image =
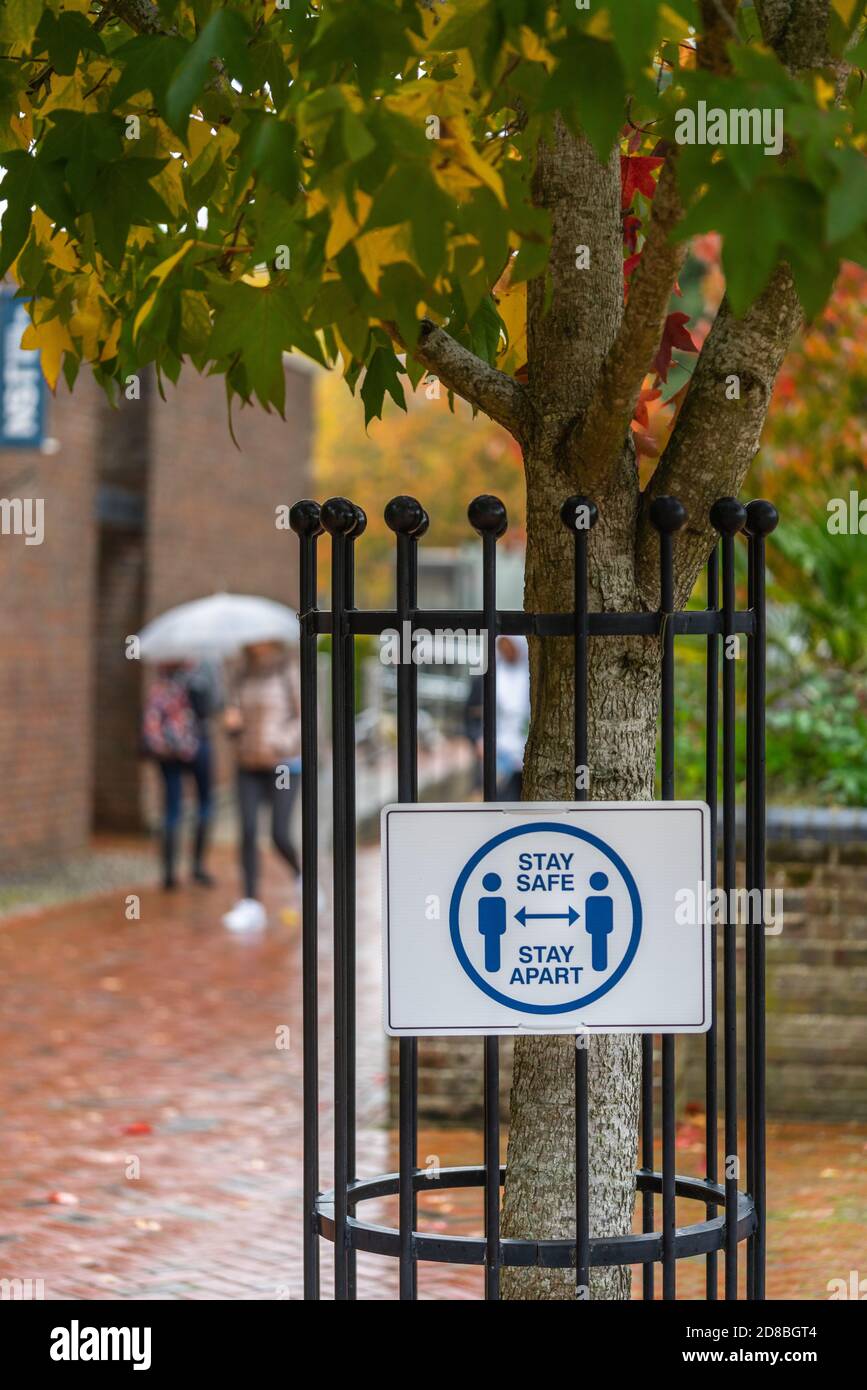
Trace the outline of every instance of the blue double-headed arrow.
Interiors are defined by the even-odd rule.
[[[578,920],[580,915],[574,908],[570,907],[567,912],[559,913],[530,913],[523,907],[515,913],[515,918],[519,921],[522,926],[526,926],[528,920],[539,919],[568,919],[568,925],[573,925]]]

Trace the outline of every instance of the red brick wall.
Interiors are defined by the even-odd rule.
[[[287,371],[286,420],[257,408],[235,411],[234,424],[240,450],[236,449],[228,433],[224,389],[220,379],[182,375],[180,389],[155,406],[153,421],[153,464],[149,496],[147,618],[169,606],[220,590],[259,593],[294,606],[297,600],[297,539],[292,532],[275,529],[275,508],[309,492],[312,377],[293,368]]]
[[[235,447],[228,428],[224,386],[218,378],[181,377],[181,389],[155,404],[152,420],[152,465],[148,506],[145,610],[147,619],[176,604],[221,590],[264,595],[294,607],[297,603],[297,539],[292,531],[275,529],[275,508],[309,494],[313,381],[310,374],[293,368],[286,371],[286,420],[257,408],[234,411],[233,426],[240,449]],[[233,772],[233,756],[216,725],[217,783],[224,784]],[[159,801],[158,790],[146,777],[143,793],[146,820],[154,821]]]
[[[61,442],[56,454],[16,450],[0,451],[0,497],[42,497],[45,503],[45,536],[42,546],[26,546],[22,536],[0,535],[0,870],[9,871],[40,858],[58,858],[84,843],[91,825],[92,751],[92,627],[95,551],[93,520],[96,386],[83,373],[73,398],[62,384],[48,407],[47,432]]]
[[[240,453],[228,434],[223,382],[185,372],[165,403],[143,383],[142,398],[112,410],[84,370],[71,397],[63,386],[49,408],[48,433],[61,441],[58,454],[12,451],[0,455],[0,497],[44,497],[46,534],[42,546],[26,546],[21,536],[0,536],[0,873],[25,863],[54,858],[84,848],[94,823],[121,830],[142,824],[144,766],[137,756],[143,668],[125,657],[123,641],[149,617],[174,604],[223,588],[264,594],[294,605],[297,598],[297,544],[292,533],[275,528],[275,508],[309,493],[312,378],[287,368],[287,420],[253,408],[235,415]],[[97,491],[121,502],[120,515],[96,522]],[[134,517],[136,498],[142,506],[138,524]]]

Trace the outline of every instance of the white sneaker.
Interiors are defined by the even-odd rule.
[[[242,899],[227,913],[222,918],[223,925],[234,931],[241,931],[258,930],[264,928],[267,922],[267,916],[266,911],[262,903],[254,899]]]

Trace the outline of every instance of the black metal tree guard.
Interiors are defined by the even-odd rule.
[[[486,495],[472,501],[467,515],[482,541],[482,607],[471,611],[423,611],[417,607],[417,546],[430,521],[419,501],[402,495],[389,502],[384,517],[396,537],[396,609],[359,611],[354,599],[354,545],[367,525],[363,510],[345,498],[295,503],[290,518],[300,543],[302,746],[304,1189],[304,1294],[309,1301],[320,1298],[319,1239],[334,1243],[334,1296],[341,1301],[357,1297],[356,1252],[370,1251],[399,1260],[401,1299],[415,1299],[418,1260],[484,1266],[486,1298],[497,1299],[503,1266],[574,1268],[577,1296],[586,1297],[591,1266],[642,1265],[644,1299],[655,1297],[655,1265],[662,1267],[662,1298],[675,1299],[677,1259],[706,1256],[706,1298],[718,1298],[718,1252],[725,1252],[724,1298],[738,1298],[738,1246],[746,1240],[746,1293],[752,1301],[765,1297],[765,947],[762,915],[747,928],[744,975],[746,1158],[745,1191],[738,1184],[737,922],[723,926],[723,1010],[718,1019],[715,940],[713,955],[713,1020],[706,1037],[706,1177],[679,1176],[675,1170],[675,1036],[662,1035],[661,1171],[654,1171],[653,1037],[642,1038],[641,1166],[635,1177],[642,1200],[642,1233],[591,1239],[589,1225],[588,1050],[575,1049],[576,1237],[544,1240],[500,1237],[500,1204],[499,1039],[484,1038],[484,1164],[428,1172],[417,1165],[418,1093],[417,1039],[399,1040],[399,1172],[365,1179],[357,1177],[355,1151],[355,838],[354,639],[396,628],[485,628],[490,642],[499,634],[573,639],[575,681],[574,765],[587,766],[588,638],[654,634],[661,638],[661,791],[663,800],[674,799],[674,637],[706,635],[706,798],[711,811],[711,885],[716,888],[720,710],[719,644],[734,636],[747,637],[746,889],[765,888],[765,539],[777,525],[777,510],[767,501],[717,500],[709,517],[720,538],[707,564],[707,607],[702,611],[673,611],[673,550],[687,513],[676,498],[656,498],[649,513],[660,538],[660,606],[658,612],[590,613],[587,606],[587,542],[598,511],[590,498],[571,497],[561,507],[561,520],[574,536],[574,609],[570,614],[502,611],[496,608],[496,544],[508,526],[502,501]],[[334,1188],[319,1191],[317,780],[317,637],[331,634],[333,798]],[[722,885],[729,903],[736,885],[736,665],[722,661]],[[485,1234],[474,1238],[418,1230],[418,1193],[464,1187],[484,1187]],[[397,715],[398,800],[417,800],[417,667],[405,661],[398,668]],[[490,660],[484,677],[483,795],[496,801],[496,662]],[[317,538],[326,530],[332,539],[331,613],[317,608]],[[387,1228],[358,1218],[361,1202],[398,1195],[399,1228]],[[748,606],[737,612],[735,598],[735,536],[743,529],[748,537]],[[719,1182],[717,1056],[722,1031],[726,1173]],[[705,1204],[705,1219],[678,1229],[674,1218],[677,1197]],[[654,1194],[662,1196],[662,1229],[654,1230]]]

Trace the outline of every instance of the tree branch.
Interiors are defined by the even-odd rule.
[[[776,47],[779,42],[788,23],[791,6],[791,0],[756,0],[755,6],[758,16],[763,38],[767,44]]]
[[[732,40],[739,42],[740,38],[735,19],[740,0],[701,0],[700,6],[702,29],[697,46],[697,63],[699,67],[717,73],[731,73],[731,64],[727,49]]]
[[[176,33],[176,29],[165,25],[157,5],[150,0],[114,0],[104,8],[123,21],[140,35],[158,35]]]
[[[419,339],[411,354],[449,389],[505,427],[523,445],[530,431],[532,411],[526,388],[517,381],[489,364],[461,345],[444,330],[428,319],[422,319],[420,327]]]
[[[644,377],[659,343],[672,290],[686,253],[686,244],[673,244],[669,237],[683,215],[673,167],[673,154],[670,154],[660,173],[644,246],[633,276],[621,326],[603,364],[596,389],[579,434],[570,443],[570,462],[583,477],[589,468],[595,477],[607,478],[625,439]]]
[[[764,292],[739,320],[724,299],[698,361],[672,435],[643,499],[637,542],[637,579],[650,606],[657,602],[658,564],[658,537],[648,521],[649,505],[657,495],[677,495],[685,505],[689,521],[677,545],[677,601],[685,601],[712,545],[715,534],[708,521],[709,506],[719,496],[737,494],[758,447],[775,380],[793,336],[802,327],[803,315],[789,268],[779,265]],[[740,396],[734,398],[735,382]]]
[[[803,326],[803,312],[788,265],[779,264],[764,291],[740,320],[736,318],[725,298],[703,348],[672,435],[642,501],[636,552],[636,573],[647,603],[658,602],[658,541],[648,522],[649,503],[658,495],[673,494],[681,498],[690,518],[677,548],[676,601],[685,602],[716,537],[706,515],[716,497],[736,494],[758,449],[776,377],[793,338]],[[763,33],[792,73],[822,66],[827,61],[830,0],[763,0],[758,9]],[[728,398],[736,378],[739,396]]]

